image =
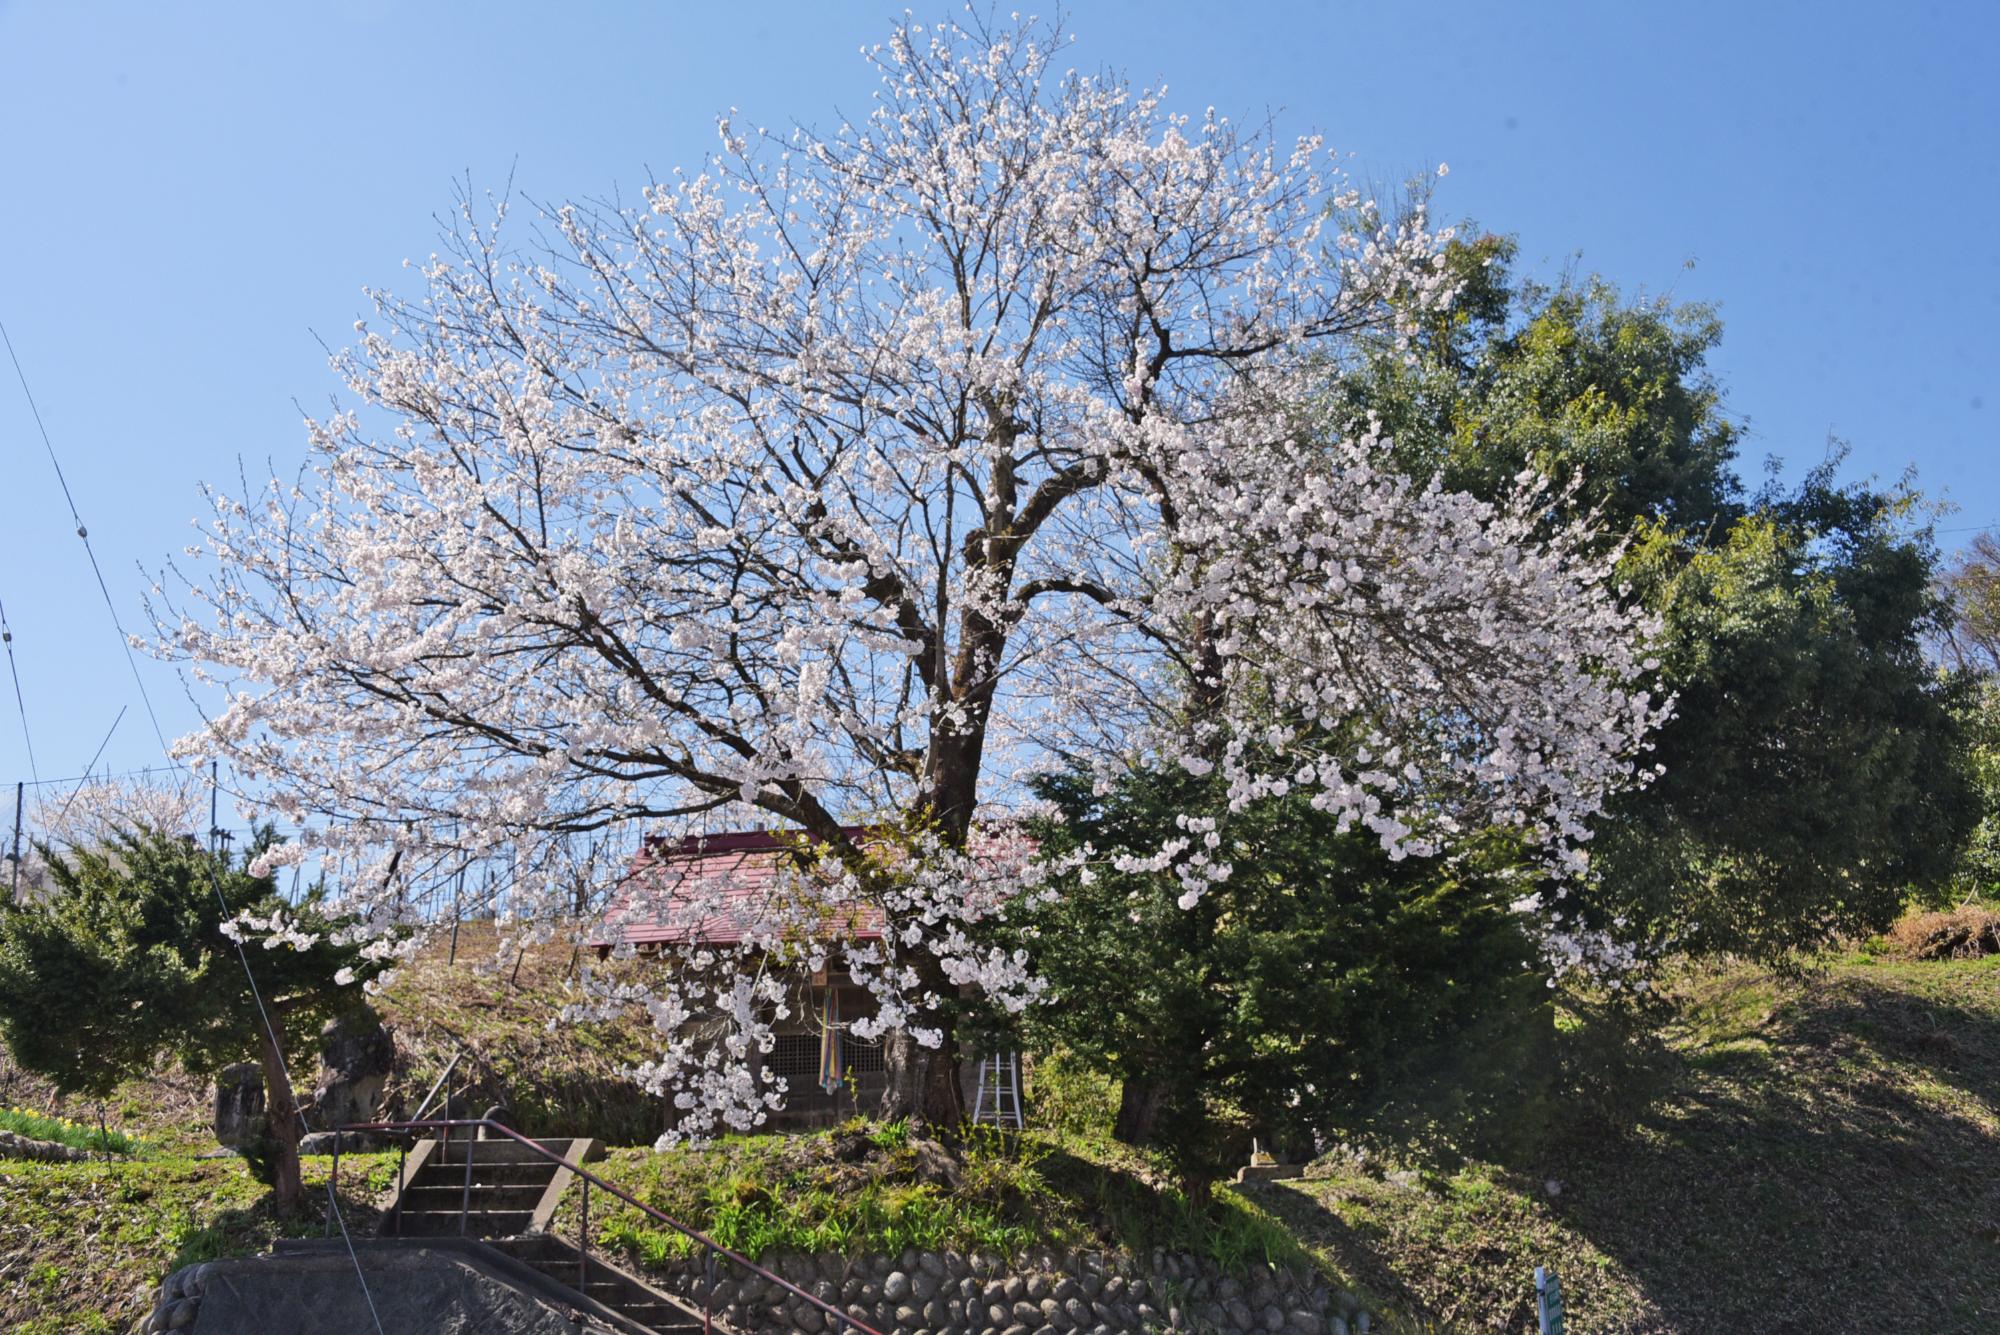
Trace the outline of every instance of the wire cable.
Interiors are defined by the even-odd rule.
[[[310,1122],[303,1108],[299,1106],[286,1059],[284,1047],[266,1006],[239,934],[230,937],[248,982],[260,1020],[287,1086],[292,1092],[293,1111],[301,1128],[310,1129]],[[210,780],[210,855],[208,859],[209,880],[225,922],[229,920],[229,905],[220,885],[217,865],[223,854],[224,843],[218,815],[219,785],[212,765]],[[333,1181],[329,1177],[327,1185],[328,1206],[345,1242],[377,1335],[386,1335],[335,1192]]]
[[[127,662],[162,750],[169,749],[162,729],[133,654],[129,636],[125,631],[90,541],[87,529],[80,517],[74,499],[18,357],[3,324],[0,324],[0,342],[4,342],[70,511],[77,535],[82,541],[100,592],[111,617]]]
[[[156,775],[178,775],[185,779],[189,772],[182,766],[167,765],[163,766],[147,766],[116,772],[107,771],[42,779],[18,780],[30,787],[66,786],[84,780],[95,779],[101,781],[150,777]]]
[[[59,811],[54,825],[59,828],[70,807],[91,779],[90,771],[102,754],[129,706],[122,706],[86,768],[85,773]]]
[[[0,342],[4,342],[71,513],[77,536],[81,539],[102,596],[117,631],[123,651],[163,754],[171,761],[171,753],[132,651],[130,639],[125,631],[58,458],[9,335],[0,324]],[[288,1086],[291,1079],[284,1055],[284,1046],[273,1023],[241,940],[233,943],[248,981],[261,1023]],[[330,1180],[328,1186],[328,1205],[344,1239],[377,1335],[385,1335],[366,1277]],[[217,867],[220,828],[217,816],[219,785],[213,768],[210,777],[211,817],[211,855],[209,859],[210,884],[223,914],[228,915],[228,903],[221,889]],[[298,1109],[294,1096],[294,1106],[301,1126],[309,1125],[303,1109]],[[126,710],[121,708],[119,720]]]
[[[4,601],[0,601],[0,643],[4,643],[9,668],[20,717],[30,770],[36,787],[40,786],[39,774],[13,646],[13,634],[5,616]]]

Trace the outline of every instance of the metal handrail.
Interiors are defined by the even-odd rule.
[[[464,1054],[464,1048],[461,1044],[454,1052],[449,1062],[436,1080],[413,1116],[417,1119],[422,1119],[429,1110],[432,1102],[449,1077]],[[447,1112],[449,1100],[448,1096],[447,1101]]]
[[[452,1128],[478,1128],[503,1134],[546,1159],[567,1168],[585,1183],[585,1200],[592,1184],[700,1245],[705,1250],[705,1280],[703,1296],[704,1332],[712,1332],[712,1300],[715,1284],[715,1259],[719,1256],[814,1306],[831,1320],[833,1335],[882,1335],[878,1331],[737,1252],[674,1219],[585,1168],[496,1120],[480,1118],[371,1122],[345,1125],[340,1131],[373,1132],[406,1132],[420,1130],[442,1130],[447,1136]],[[587,1271],[589,1243],[586,1203],[583,1229],[580,1233],[579,1283]],[[468,1178],[475,1139],[467,1138]],[[461,1232],[469,1209],[469,1193],[462,1206]],[[337,1193],[338,1156],[332,1165]]]

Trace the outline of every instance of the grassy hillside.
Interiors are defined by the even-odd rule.
[[[1232,1259],[1317,1264],[1408,1331],[1529,1331],[1529,1274],[1542,1263],[1562,1274],[1574,1333],[1972,1331],[2000,1330],[2000,956],[1915,963],[1881,948],[1835,957],[1799,980],[1741,966],[1675,979],[1669,1024],[1656,1040],[1609,1045],[1580,1017],[1565,1036],[1573,1051],[1591,1053],[1541,1148],[1443,1171],[1384,1161],[1325,1160],[1303,1181],[1220,1192],[1215,1213],[1192,1212],[1145,1158],[1092,1134],[1032,1133],[1012,1148],[986,1143],[945,1169],[895,1126],[811,1137],[748,1137],[664,1157],[630,1144],[655,1135],[659,1110],[618,1087],[615,1067],[645,1050],[643,1028],[548,1029],[549,1006],[562,1000],[570,952],[551,947],[510,970],[479,972],[463,940],[457,966],[436,955],[405,976],[382,1005],[409,1046],[404,1081],[426,1085],[445,1054],[465,1045],[485,1097],[503,1089],[531,1123],[624,1141],[602,1168],[670,1212],[745,1249],[1165,1245]],[[188,1259],[260,1248],[279,1232],[317,1229],[317,1217],[280,1223],[239,1161],[192,1159],[207,1144],[201,1083],[164,1072],[106,1104],[106,1121],[145,1142],[141,1157],[112,1165],[0,1163],[0,1331],[121,1329],[159,1274]],[[671,1260],[677,1244],[639,1215],[592,1208],[599,1242],[640,1266]],[[94,1105],[63,1105],[0,1061],[4,1102],[94,1123]],[[374,1157],[349,1181],[349,1210],[366,1227],[393,1161]],[[1091,1119],[1088,1099],[1061,1119],[1072,1128]],[[312,1160],[306,1178],[316,1186],[327,1161]]]
[[[511,953],[501,951],[490,922],[463,925],[454,952],[448,935],[434,941],[376,998],[376,1008],[397,1039],[397,1070],[389,1094],[405,1113],[412,1113],[455,1054],[463,1053],[450,1079],[450,1090],[461,1091],[464,1115],[477,1115],[495,1103],[506,1103],[523,1131],[563,1135],[585,1131],[613,1144],[650,1144],[665,1130],[665,1109],[618,1074],[620,1070],[658,1055],[655,1035],[644,1013],[630,1014],[615,1022],[589,1025],[550,1024],[561,1007],[583,1000],[576,988],[577,968],[584,963],[614,978],[647,967],[641,962],[599,964],[565,942],[552,942]]]
[[[188,1263],[265,1250],[275,1237],[319,1233],[322,1223],[318,1214],[280,1221],[271,1212],[269,1195],[237,1158],[198,1160],[179,1155],[160,1155],[106,1163],[46,1164],[0,1160],[0,1329],[16,1335],[83,1335],[123,1331],[148,1311],[161,1276]],[[356,1230],[373,1230],[377,1216],[374,1203],[394,1180],[395,1155],[344,1155],[341,1171],[343,1210]],[[322,1202],[330,1160],[310,1157],[303,1166],[308,1196]]]
[[[956,1157],[909,1134],[906,1123],[856,1123],[811,1135],[733,1137],[712,1145],[664,1155],[637,1149],[613,1151],[595,1170],[650,1205],[752,1257],[790,1251],[891,1254],[910,1248],[1015,1254],[1038,1248],[1147,1251],[1156,1246],[1206,1255],[1236,1267],[1255,1261],[1303,1268],[1314,1263],[1267,1209],[1225,1186],[1206,1210],[1192,1208],[1149,1157],[1104,1139],[1065,1137],[1033,1129],[1021,1136],[976,1132]],[[626,1207],[608,1201],[592,1207],[596,1242],[642,1265],[658,1265],[687,1254],[685,1237]],[[574,1236],[576,1202],[570,1201],[557,1226]]]
[[[1684,980],[1679,1018],[1659,1048],[1626,1072],[1626,1105],[1592,1111],[1529,1162],[1474,1164],[1438,1183],[1393,1173],[1323,1168],[1305,1182],[1255,1192],[1326,1264],[1387,1299],[1407,1316],[1449,1330],[1532,1330],[1527,1278],[1536,1264],[1553,1265],[1564,1280],[1573,1332],[1729,1331],[1815,1335],[1895,1329],[1936,1334],[2000,1330],[2000,957],[1919,963],[1856,953],[1796,983],[1744,968]]]

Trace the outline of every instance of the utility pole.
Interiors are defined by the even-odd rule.
[[[21,840],[24,798],[24,782],[17,780],[15,816],[12,843],[12,881],[10,896],[17,900],[21,868]]]

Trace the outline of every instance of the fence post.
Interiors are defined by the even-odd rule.
[[[715,1252],[712,1246],[707,1249],[705,1256],[705,1275],[703,1312],[704,1320],[703,1325],[704,1335],[713,1335],[712,1318],[712,1302],[715,1283]]]
[[[327,1226],[327,1235],[332,1236],[335,1214],[338,1208],[337,1197],[340,1165],[341,1133],[337,1131],[334,1134],[334,1143],[328,1191],[329,1195]]]
[[[579,1274],[578,1291],[587,1297],[587,1272],[590,1237],[589,1229],[590,1179],[585,1176],[582,1180],[582,1196],[579,1253]]]
[[[1544,1267],[1536,1267],[1534,1274],[1540,1335],[1564,1335],[1564,1314],[1559,1282],[1554,1272]]]
[[[460,1235],[465,1235],[467,1228],[473,1164],[473,1152],[478,1142],[469,1132],[464,1138],[464,1151],[466,1158],[461,1210]]]
[[[408,1132],[398,1133],[398,1153],[397,1192],[391,1213],[391,1221],[395,1235],[400,1236],[401,1212],[405,1188],[407,1144],[409,1136]]]

